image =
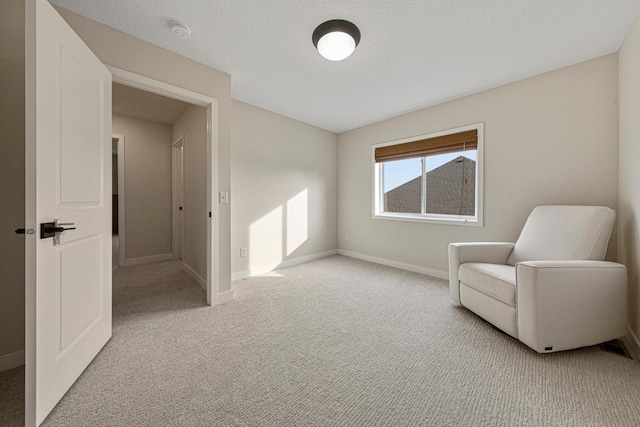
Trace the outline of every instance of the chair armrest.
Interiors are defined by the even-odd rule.
[[[584,261],[529,261],[516,264],[516,296],[519,339],[527,345],[539,352],[555,351],[592,345],[625,335],[627,318],[627,280],[626,267],[621,264],[603,261]]]
[[[472,262],[501,264],[505,264],[514,247],[514,243],[508,242],[475,242],[471,243],[449,243],[449,276],[450,296],[456,301],[460,303],[458,274],[459,266],[464,263]]]

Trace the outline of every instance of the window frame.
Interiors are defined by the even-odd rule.
[[[483,227],[483,198],[484,152],[484,122],[455,128],[372,145],[371,153],[372,175],[372,219],[455,225]],[[475,191],[475,216],[464,216],[440,214],[425,214],[426,182],[426,163],[423,157],[416,157],[422,159],[422,176],[421,213],[406,213],[384,212],[384,167],[384,162],[376,163],[375,158],[375,148],[412,142],[476,129],[478,141],[477,148]]]

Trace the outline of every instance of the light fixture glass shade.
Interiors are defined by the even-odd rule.
[[[355,41],[351,35],[343,32],[336,31],[324,35],[318,42],[317,48],[320,54],[327,59],[333,61],[339,61],[344,59],[351,55],[354,52],[356,45]]]
[[[333,61],[339,61],[348,57],[352,54],[359,43],[361,36],[360,31],[356,25],[348,21],[336,19],[324,22],[315,29],[312,36],[312,42],[322,56],[327,59]]]

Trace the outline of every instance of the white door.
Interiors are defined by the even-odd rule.
[[[172,144],[173,150],[173,187],[172,196],[174,201],[173,204],[174,219],[173,226],[173,246],[174,258],[183,260],[184,242],[184,138],[182,137]]]
[[[46,0],[26,0],[27,76],[27,187],[27,226],[36,230],[27,240],[27,313],[26,372],[27,424],[39,425],[110,338],[112,332],[111,317],[111,74]],[[40,224],[55,221],[69,225],[61,227],[74,228],[44,239]]]

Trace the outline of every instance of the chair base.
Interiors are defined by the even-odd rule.
[[[481,317],[501,330],[519,340],[516,308],[495,299],[460,282],[460,301],[463,306]]]

